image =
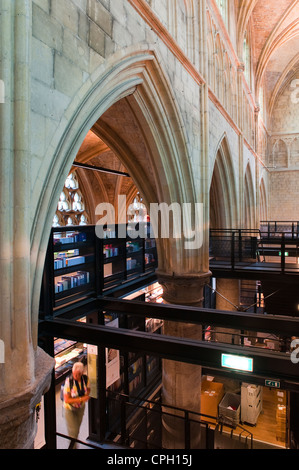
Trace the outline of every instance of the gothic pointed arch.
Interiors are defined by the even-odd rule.
[[[288,165],[288,150],[286,142],[282,139],[278,139],[275,143],[273,147],[273,162],[275,167],[278,168],[286,168]]]
[[[259,0],[252,0],[245,2],[241,2],[240,9],[237,26],[237,49],[239,57],[242,57],[243,46],[244,36],[249,20],[256,5],[258,1]]]
[[[229,145],[226,135],[224,135],[221,140],[217,149],[210,186],[210,228],[233,228],[236,226],[238,218],[237,199],[237,195],[234,171]]]
[[[61,189],[83,141],[89,130],[108,111],[107,120],[102,122],[103,136],[109,127],[109,110],[122,103],[131,111],[132,124],[131,135],[138,130],[143,139],[138,148],[127,141],[128,129],[116,129],[122,132],[120,139],[116,139],[114,129],[109,135],[109,144],[125,166],[137,187],[142,189],[143,200],[147,207],[152,202],[180,203],[192,203],[196,201],[196,194],[188,156],[184,127],[173,94],[171,86],[167,80],[162,67],[162,62],[155,51],[133,47],[117,52],[98,68],[75,97],[66,111],[58,130],[47,151],[45,161],[49,162],[49,166],[42,169],[39,182],[35,190],[40,196],[38,205],[35,212],[32,234],[32,266],[37,266],[33,274],[33,324],[37,325],[38,307],[43,264],[54,213]],[[172,252],[171,241],[165,240],[162,252],[160,268],[165,272],[179,270],[186,273],[198,270],[199,259],[195,256],[186,257],[178,244]],[[176,256],[167,256],[174,251]]]

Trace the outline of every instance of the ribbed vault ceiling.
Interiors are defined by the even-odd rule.
[[[256,83],[255,82],[257,92],[260,85],[264,82],[266,93],[266,98],[270,106],[270,112],[273,107],[275,100],[287,83],[291,81],[298,71],[299,65],[299,0],[239,0],[237,7],[238,9],[238,26],[239,48],[246,29],[251,25],[252,30],[253,54],[253,66]]]

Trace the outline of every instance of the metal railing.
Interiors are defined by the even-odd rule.
[[[163,449],[162,436],[162,430],[163,422],[175,429],[180,431],[182,436],[182,448],[187,450],[192,449],[214,449],[214,436],[215,432],[225,433],[233,442],[234,447],[239,444],[241,448],[253,449],[253,434],[240,425],[224,423],[223,417],[211,416],[164,404],[159,401],[155,401],[141,398],[133,398],[126,395],[108,391],[107,393],[109,402],[117,403],[119,419],[117,427],[110,430],[113,442],[116,442],[122,446],[131,447],[142,449]]]
[[[228,263],[233,271],[237,267],[241,267],[241,264],[249,266],[261,262],[265,263],[265,269],[271,265],[267,263],[276,263],[276,267],[280,272],[291,271],[295,269],[299,269],[298,258],[299,260],[299,239],[296,232],[272,232],[257,230],[227,229],[210,230],[210,262],[212,264],[218,261]]]
[[[280,237],[283,233],[286,238],[297,239],[299,232],[299,221],[260,221],[260,230],[263,237],[270,238]]]

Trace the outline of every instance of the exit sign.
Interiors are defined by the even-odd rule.
[[[280,383],[279,381],[271,380],[265,380],[265,386],[273,388],[280,388]]]
[[[243,356],[239,356],[227,354],[222,354],[221,357],[221,366],[226,368],[233,369],[239,371],[253,372],[253,359],[248,357]]]

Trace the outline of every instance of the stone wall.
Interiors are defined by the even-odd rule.
[[[276,221],[282,220],[287,221],[299,221],[299,211],[298,200],[299,196],[298,187],[299,170],[295,171],[279,171],[271,173],[271,206],[270,210],[271,220]],[[283,213],[283,219],[281,218]]]
[[[1,149],[3,153],[1,195],[1,220],[5,229],[1,234],[2,311],[0,316],[1,336],[5,343],[10,361],[1,366],[0,401],[2,415],[7,419],[12,401],[17,411],[23,384],[28,397],[23,422],[31,423],[36,401],[48,386],[52,361],[45,363],[41,379],[37,372],[37,351],[38,312],[41,280],[50,230],[61,190],[82,143],[91,127],[106,114],[107,119],[101,129],[138,186],[144,190],[146,201],[169,202],[201,202],[205,205],[204,222],[208,228],[209,213],[207,209],[211,177],[218,149],[225,137],[227,167],[235,182],[237,213],[242,214],[243,182],[248,161],[251,168],[253,192],[256,192],[254,147],[253,104],[244,93],[243,73],[214,13],[208,31],[207,2],[112,0],[3,0],[0,6],[2,31],[1,51],[3,78],[7,84],[6,103],[1,109]],[[206,227],[203,249],[186,253],[179,242],[166,241],[159,257],[161,272],[182,275],[206,274],[208,270],[208,244]],[[212,76],[208,76],[209,58],[214,57],[214,47],[219,47],[217,61],[210,64]],[[32,431],[30,424],[26,443],[13,442],[12,446],[30,446]],[[206,43],[209,33],[211,40],[218,27],[215,41],[208,52]],[[130,116],[116,111],[120,102],[126,114],[130,109]],[[8,40],[14,33],[15,41]],[[38,379],[43,387],[35,385]],[[8,75],[14,69],[14,77]],[[248,141],[245,146],[244,134]]]
[[[299,75],[295,74],[285,85],[283,93],[277,97],[273,108],[272,127],[268,158],[268,164],[271,168],[271,205],[270,210],[271,220],[281,220],[281,214],[284,214],[283,218],[287,221],[297,221],[299,217],[299,213],[297,201],[299,196],[298,177],[299,173],[299,116],[298,81]]]

